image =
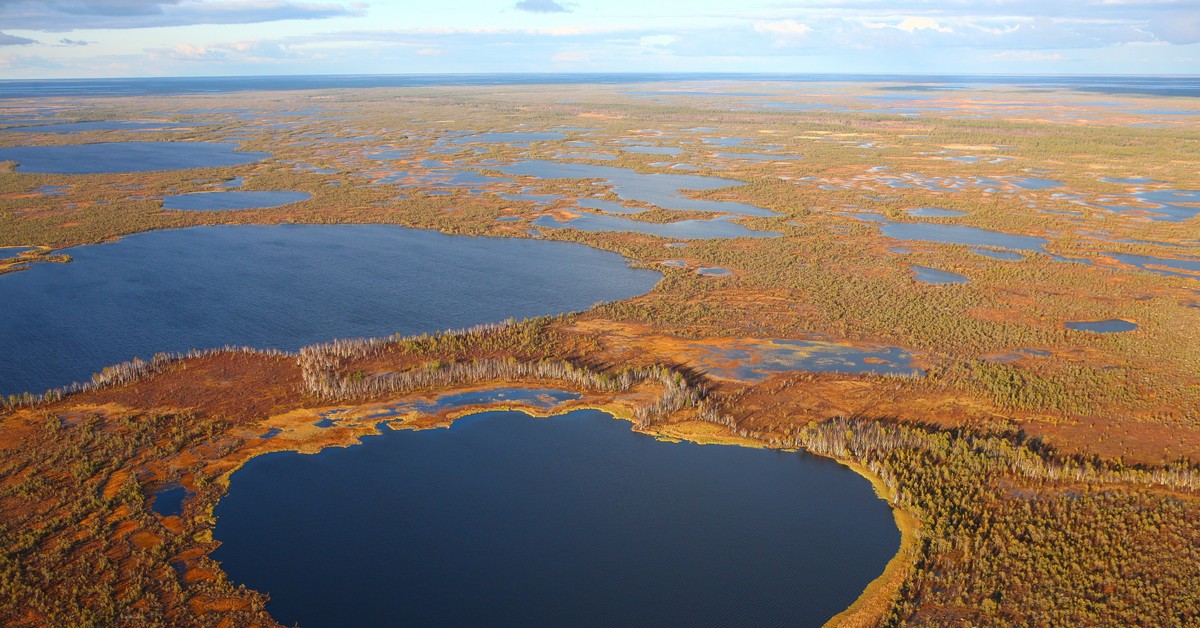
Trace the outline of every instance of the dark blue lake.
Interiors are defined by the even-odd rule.
[[[629,298],[649,291],[661,275],[655,271],[630,269],[622,256],[571,243],[457,236],[384,225],[283,225],[201,227],[132,235],[117,242],[68,249],[75,261],[68,264],[37,264],[27,270],[0,276],[0,393],[35,392],[87,378],[105,366],[138,356],[147,359],[156,353],[233,344],[290,349],[335,338],[420,333],[587,308],[598,302]]]
[[[583,410],[548,419],[535,419],[518,412],[490,412],[460,419],[449,430],[387,431],[358,445],[310,455],[276,453],[253,459],[232,476],[229,494],[217,505],[215,537],[223,543],[214,554],[234,582],[271,594],[267,609],[283,625],[572,626],[820,625],[851,603],[897,551],[900,537],[887,505],[876,497],[867,481],[834,462],[798,453],[660,442],[599,411]]]
[[[210,142],[113,142],[70,145],[21,146],[0,148],[0,161],[12,160],[18,162],[16,172],[71,174],[138,172],[242,165],[266,159],[270,154],[262,152],[237,152],[238,144]]]

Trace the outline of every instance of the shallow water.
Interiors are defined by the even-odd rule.
[[[861,220],[878,223],[883,234],[889,237],[904,240],[992,247],[1031,252],[1045,252],[1044,247],[1048,241],[1041,237],[1019,235],[960,225],[951,225],[923,222],[892,222],[877,214],[854,214]]]
[[[723,152],[718,152],[713,155],[720,158],[754,161],[777,162],[788,162],[801,160],[803,157],[798,155],[763,153],[745,153]]]
[[[527,144],[531,142],[560,140],[566,137],[563,133],[555,132],[489,132],[453,138],[448,142],[455,145],[478,143],[484,144],[501,143]]]
[[[917,217],[957,217],[967,215],[966,211],[955,210],[933,207],[921,207],[912,209],[905,210],[909,215]]]
[[[979,255],[1002,261],[1018,261],[1024,258],[1020,253],[1010,251],[1001,251],[986,249],[972,248],[969,252]]]
[[[1019,177],[1008,180],[1013,184],[1021,188],[1031,190],[1036,190],[1049,189],[1064,186],[1063,182],[1055,180],[1042,178],[1030,177]]]
[[[1089,321],[1081,321],[1065,322],[1064,325],[1069,329],[1099,333],[1118,333],[1131,331],[1138,328],[1138,324],[1129,321],[1118,319],[1109,319],[1111,320]]]
[[[865,348],[824,341],[764,340],[717,346],[699,343],[692,346],[702,352],[701,362],[705,370],[717,376],[747,381],[759,381],[774,373],[794,371],[829,372],[856,374],[867,373],[910,376],[923,374],[922,370],[912,366],[912,354],[897,347],[881,347]]]
[[[578,393],[556,389],[509,388],[505,387],[439,396],[432,402],[423,401],[398,404],[386,411],[371,416],[370,418],[379,418],[412,412],[432,414],[447,410],[485,404],[519,404],[549,410],[566,401],[579,399],[583,396]]]
[[[1178,259],[1120,253],[1106,253],[1106,255],[1118,261],[1138,268],[1144,271],[1165,276],[1174,276],[1200,280],[1200,260],[1194,259]]]
[[[74,174],[135,172],[243,165],[268,158],[271,154],[260,152],[238,152],[238,144],[209,142],[113,142],[71,145],[23,146],[0,148],[0,161],[10,160],[19,162],[16,172]]]
[[[26,251],[32,250],[32,247],[0,247],[0,259],[6,259],[15,257]]]
[[[87,378],[103,367],[139,356],[147,360],[156,353],[234,344],[289,349],[337,338],[423,333],[496,321],[584,309],[598,302],[628,298],[648,291],[661,275],[656,271],[630,269],[623,257],[576,244],[533,240],[454,236],[387,225],[284,225],[203,227],[137,234],[115,242],[66,250],[75,260],[68,264],[41,264],[0,278],[0,393],[43,390]]]
[[[589,160],[612,161],[616,160],[617,156],[613,154],[589,152],[571,152],[555,154],[555,159],[568,159]]]
[[[568,163],[540,160],[530,160],[496,168],[506,174],[520,176],[533,176],[548,179],[571,178],[592,178],[604,180],[619,198],[649,203],[668,210],[687,210],[716,212],[755,216],[773,216],[779,215],[770,210],[739,202],[689,199],[681,194],[683,190],[707,190],[746,184],[742,181],[705,176],[660,173],[652,174],[641,174],[631,169],[588,164]]]
[[[71,133],[101,130],[132,130],[136,131],[155,130],[168,130],[175,129],[182,130],[204,124],[199,122],[141,121],[83,121],[81,122],[69,122],[5,128],[0,131],[17,131],[39,133]]]
[[[657,223],[635,220],[616,216],[586,213],[576,218],[563,222],[551,216],[541,216],[533,222],[535,226],[554,229],[567,228],[589,231],[608,231],[642,233],[666,238],[685,239],[704,239],[750,237],[777,237],[782,234],[772,232],[756,231],[722,217],[706,220],[685,220],[668,223]]]
[[[296,191],[232,191],[228,192],[202,192],[163,197],[163,209],[199,211],[217,211],[275,207],[305,201],[312,197],[310,193]]]
[[[618,202],[600,199],[578,199],[575,203],[578,207],[599,210],[606,213],[615,214],[634,214],[643,213],[648,210],[646,208],[629,206],[623,204]]]
[[[620,149],[626,152],[645,154],[677,156],[684,151],[676,147],[652,146],[625,146]]]
[[[910,265],[910,267],[915,273],[915,280],[919,282],[936,285],[955,284],[960,284],[969,283],[970,279],[960,274],[938,269],[916,265]]]
[[[778,625],[818,626],[850,604],[896,552],[900,538],[886,503],[875,497],[869,482],[834,462],[798,453],[658,441],[597,410],[583,410],[537,420],[519,412],[487,412],[457,420],[449,429],[385,432],[350,448],[332,448],[315,455],[280,453],[255,458],[233,475],[228,495],[217,505],[215,537],[223,543],[213,554],[233,581],[271,594],[267,609],[283,625],[545,625],[613,626]]]

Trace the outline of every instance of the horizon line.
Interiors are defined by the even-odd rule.
[[[0,83],[126,80],[162,80],[292,78],[375,77],[469,77],[492,76],[651,76],[737,77],[741,76],[780,77],[926,77],[930,78],[951,77],[1007,78],[1062,78],[1075,77],[1098,78],[1150,78],[1173,79],[1200,79],[1200,74],[1135,74],[1101,73],[939,73],[913,72],[765,72],[761,71],[745,72],[664,71],[644,72],[618,71],[562,71],[546,72],[524,71],[505,71],[501,72],[421,72],[397,73],[253,74],[173,75],[115,76],[100,77],[0,78]]]

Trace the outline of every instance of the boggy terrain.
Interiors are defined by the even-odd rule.
[[[760,103],[720,94],[721,84],[685,98],[594,86],[396,89],[30,102],[27,107],[77,120],[166,119],[202,125],[147,131],[97,130],[74,134],[3,130],[3,146],[136,140],[231,141],[274,156],[239,166],[132,173],[25,173],[13,162],[0,177],[0,246],[31,248],[0,260],[9,271],[45,261],[71,262],[62,249],[148,230],[205,224],[390,223],[454,233],[579,241],[616,252],[665,274],[652,293],[572,315],[420,337],[317,345],[300,351],[214,350],[111,367],[88,386],[11,397],[0,420],[1,601],[5,623],[271,624],[261,594],[235,587],[212,560],[212,511],[235,468],[262,452],[344,446],[377,429],[377,413],[405,399],[500,386],[553,386],[585,394],[564,406],[602,407],[659,437],[803,449],[842,460],[872,478],[894,508],[907,540],[890,567],[839,620],[848,624],[902,623],[1190,624],[1200,620],[1200,370],[1195,351],[1200,320],[1198,135],[1189,115],[1154,111],[1200,111],[1191,100],[1110,95],[1107,105],[1068,90],[1036,93],[1002,87],[928,94],[918,112],[878,110],[888,86],[825,85],[819,99],[769,82]],[[570,228],[572,219],[599,215],[618,202],[633,225],[719,219],[778,237],[694,239]],[[643,175],[687,173],[742,181],[745,185],[646,192],[659,179],[507,174],[527,158],[624,168]],[[306,191],[312,198],[280,207],[218,211],[164,210],[162,196],[223,189],[245,189]],[[155,492],[171,485],[188,489],[182,513],[161,516],[150,508]],[[387,418],[410,429],[444,424],[472,408]],[[912,266],[955,272],[970,281],[936,286],[916,280]],[[1137,324],[1114,334],[1071,329],[1065,323],[1108,320]],[[663,194],[710,201],[691,210],[664,207]],[[912,213],[927,206],[964,213]]]

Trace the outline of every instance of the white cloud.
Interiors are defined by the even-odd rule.
[[[877,29],[892,28],[910,33],[914,33],[921,30],[931,30],[944,33],[954,33],[953,29],[947,26],[943,26],[933,19],[924,17],[906,17],[896,24],[892,24],[884,22],[876,22],[864,21],[863,23],[866,27]]]
[[[813,29],[808,25],[803,23],[799,23],[794,20],[788,19],[787,20],[769,21],[761,21],[755,22],[753,27],[756,32],[763,33],[786,36],[802,36],[810,34]]]
[[[987,56],[987,60],[998,61],[1009,61],[1026,63],[1037,62],[1061,62],[1065,60],[1062,54],[1058,53],[1052,53],[1024,50],[1016,50],[1012,51],[1004,51]]]
[[[289,20],[308,20],[364,15],[365,5],[356,3],[349,6],[278,0],[221,0],[215,1],[193,0],[0,0],[0,20],[7,28],[51,32],[65,32],[80,29],[125,29],[206,24],[247,24]]]
[[[555,0],[521,0],[513,6],[519,10],[537,13],[561,13],[570,12],[573,7],[569,4],[559,2]]]
[[[679,40],[679,37],[672,35],[652,35],[639,38],[639,44],[646,47],[657,47],[668,46]]]

